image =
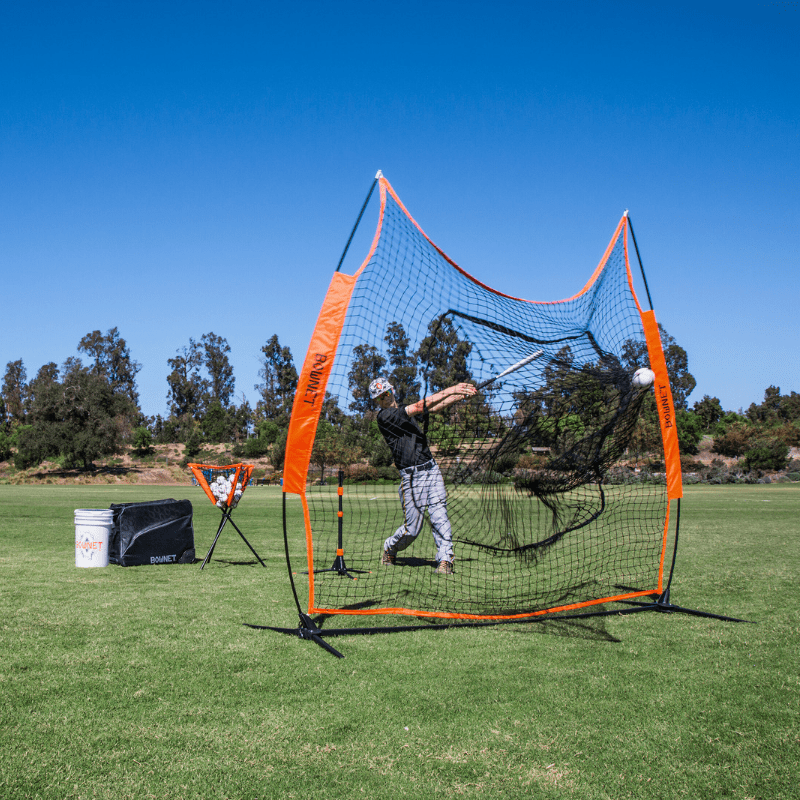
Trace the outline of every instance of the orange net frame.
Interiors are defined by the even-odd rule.
[[[463,271],[426,236],[381,174],[379,223],[369,252],[356,274],[334,273],[299,376],[286,446],[283,492],[300,496],[308,567],[308,613],[393,614],[468,619],[510,619],[660,594],[664,591],[664,563],[670,524],[670,504],[682,497],[680,462],[670,386],[655,314],[640,307],[628,255],[629,218],[623,214],[595,271],[579,293],[558,301],[527,301],[492,289]],[[419,415],[420,427],[444,482],[456,564],[450,579],[441,579],[430,534],[416,535],[388,569],[382,559],[389,537],[403,528],[405,505],[397,499],[401,478],[375,429],[378,408],[367,389],[372,378],[388,376],[403,407],[464,381],[486,389],[442,412]],[[639,475],[633,437],[648,394],[654,393],[661,430],[664,476]],[[351,568],[370,577],[341,581],[342,570],[314,570],[314,565],[340,555],[342,536]],[[334,463],[344,471],[346,523],[342,534],[333,486],[324,473]],[[637,387],[632,379],[637,369],[648,365],[655,377],[651,387]],[[316,443],[336,455],[314,461]]]
[[[254,466],[239,463],[230,465],[219,466],[191,463],[187,466],[189,466],[197,482],[214,505],[224,510],[235,508],[250,482]]]

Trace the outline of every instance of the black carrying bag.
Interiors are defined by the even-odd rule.
[[[139,503],[112,504],[110,508],[113,512],[113,524],[109,545],[109,562],[123,566],[135,566],[149,564],[193,563],[195,558],[194,537],[192,521],[192,506],[189,500],[168,499]]]

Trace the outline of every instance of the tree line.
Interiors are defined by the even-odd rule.
[[[146,454],[154,444],[183,443],[188,456],[199,453],[204,443],[230,443],[242,445],[256,439],[249,456],[264,454],[252,450],[267,450],[287,427],[298,376],[290,352],[274,335],[261,347],[257,406],[253,409],[244,396],[236,403],[234,372],[229,358],[230,346],[224,338],[210,332],[180,348],[168,362],[166,415],[146,416],[140,408],[136,377],[141,368],[116,326],[104,334],[97,330],[85,335],[77,345],[78,353],[87,358],[70,357],[60,366],[53,362],[43,365],[30,381],[22,358],[7,363],[0,395],[0,460],[13,458],[15,467],[25,469],[47,460],[60,459],[66,467],[91,468],[96,460],[132,448]]]
[[[275,468],[281,468],[298,373],[289,347],[282,346],[276,333],[261,347],[257,405],[253,409],[243,394],[237,404],[230,348],[225,338],[209,332],[177,349],[167,363],[167,415],[145,416],[140,408],[136,377],[141,368],[116,326],[105,333],[96,330],[86,334],[77,345],[78,357],[70,357],[61,365],[45,363],[31,380],[21,359],[7,363],[0,395],[0,461],[12,458],[16,467],[24,470],[45,460],[60,459],[65,466],[91,468],[96,460],[132,448],[145,454],[154,444],[183,443],[187,459],[198,455],[204,444],[229,443],[236,457],[268,457]],[[368,391],[369,382],[380,372],[389,375],[401,405],[419,400],[422,374],[430,393],[471,378],[468,366],[472,345],[461,338],[449,318],[434,320],[416,351],[401,324],[392,321],[386,329],[383,349],[365,344],[357,346],[348,376],[350,400],[346,409],[339,407],[339,398],[326,395],[312,459],[323,475],[327,465],[364,460],[377,469],[391,466],[391,458],[378,431]],[[681,453],[688,458],[696,453],[703,436],[713,437],[713,451],[723,456],[742,457],[749,468],[781,469],[788,460],[789,447],[800,445],[800,394],[782,395],[777,386],[767,387],[763,401],[739,412],[724,411],[718,398],[706,395],[690,407],[688,399],[697,383],[689,371],[687,352],[659,325],[673,394]],[[654,398],[648,394],[631,438],[631,448],[641,453],[660,451],[660,434]],[[469,411],[473,418],[459,422],[476,436],[491,423],[490,393]],[[647,363],[646,347],[640,342],[628,342],[623,355],[624,367],[631,371]],[[444,448],[457,433],[444,417],[436,417],[433,431]],[[592,413],[581,398],[582,414]],[[577,396],[564,399],[575,405]]]

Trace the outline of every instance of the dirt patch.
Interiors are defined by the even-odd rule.
[[[716,453],[712,452],[713,440],[710,436],[704,436],[698,445],[698,454],[691,457],[705,466],[710,466],[713,460],[721,460],[725,466],[729,468],[737,463],[738,459],[729,457],[722,456]]]
[[[704,436],[698,446],[698,454],[691,457],[700,462],[705,466],[711,465],[712,461],[717,460],[722,461],[725,466],[729,468],[735,466],[741,460],[734,457],[728,457],[712,452],[713,440],[710,436]],[[796,460],[800,459],[800,447],[790,447],[788,455],[789,459]]]
[[[191,471],[182,465],[184,445],[180,444],[155,445],[152,453],[140,457],[133,451],[97,461],[92,470],[76,469],[66,469],[57,462],[46,462],[27,470],[16,470],[11,462],[0,462],[0,481],[14,484],[87,485],[130,484],[159,485],[189,485],[192,481]],[[242,461],[233,458],[228,445],[212,445],[205,448],[198,460],[204,463],[223,465]],[[256,467],[254,474],[258,477],[272,474],[274,470],[267,459],[247,460]]]

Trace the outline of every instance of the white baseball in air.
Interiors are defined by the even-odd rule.
[[[638,388],[648,388],[655,382],[655,374],[650,368],[640,368],[635,371],[632,378],[632,384]]]

